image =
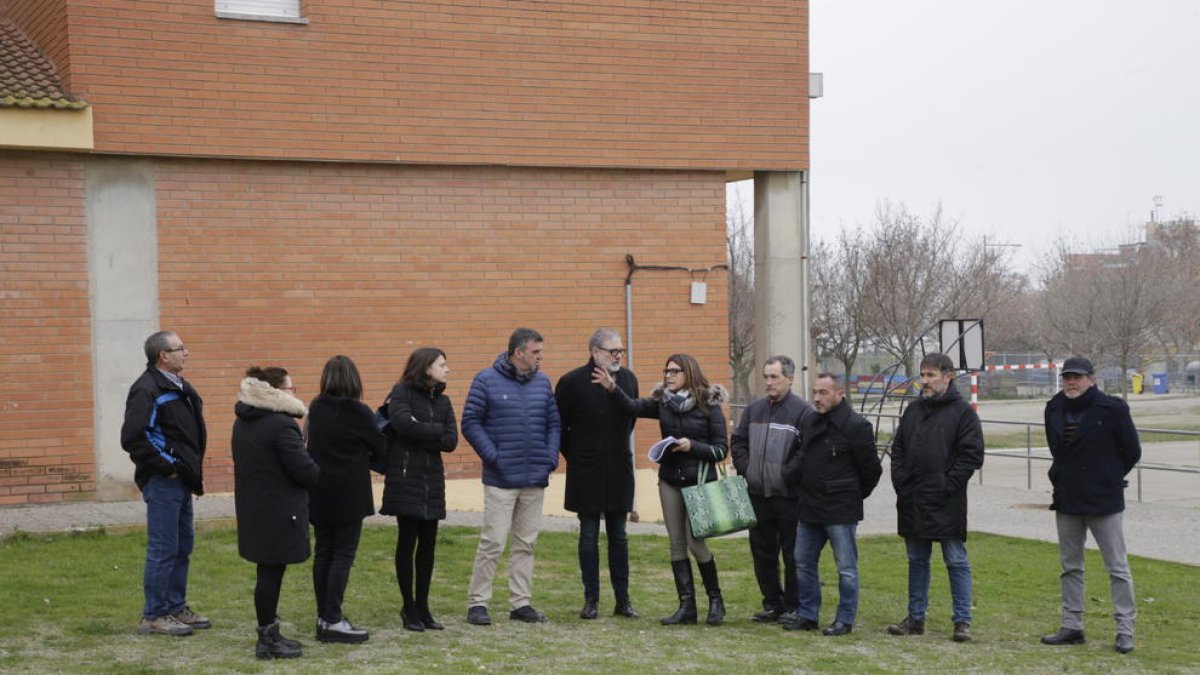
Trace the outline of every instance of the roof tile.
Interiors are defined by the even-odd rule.
[[[0,108],[9,107],[36,109],[55,109],[76,110],[88,107],[88,103],[66,91],[52,62],[41,53],[34,44],[11,20],[0,17]]]

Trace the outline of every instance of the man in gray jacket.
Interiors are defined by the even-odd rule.
[[[801,420],[812,411],[810,406],[791,391],[795,373],[795,362],[787,356],[779,355],[767,358],[762,371],[767,396],[751,403],[743,413],[732,436],[731,450],[735,470],[746,479],[757,522],[749,531],[749,540],[756,578],[763,597],[763,610],[753,615],[752,621],[772,622],[797,609],[799,598],[794,553],[798,514],[798,503],[794,491],[784,478],[783,467],[789,456],[799,445]],[[784,579],[781,585],[779,577],[779,559],[781,554],[784,562]]]

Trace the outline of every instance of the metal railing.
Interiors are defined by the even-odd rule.
[[[1013,426],[1025,427],[1025,446],[1023,451],[1019,448],[1008,448],[986,451],[986,457],[996,457],[1024,459],[1026,464],[1026,490],[1033,490],[1033,466],[1035,462],[1048,462],[1053,460],[1048,453],[1040,455],[1034,453],[1034,448],[1044,449],[1044,425],[1040,423],[981,419],[983,425]],[[1195,439],[1197,443],[1197,466],[1149,462],[1145,458],[1136,465],[1137,501],[1143,502],[1143,471],[1157,471],[1182,474],[1200,474],[1200,431],[1138,427],[1137,431],[1140,437],[1150,434],[1177,436],[1182,440]],[[889,433],[893,435],[901,414],[877,411],[862,413],[874,425],[878,449],[881,455],[888,454],[890,442],[878,443],[882,420],[891,420]],[[731,430],[746,407],[742,404],[731,405]],[[979,485],[984,483],[984,470],[977,471]],[[1035,437],[1043,442],[1038,445],[1033,444]],[[985,430],[985,443],[987,435]]]
[[[1044,455],[1034,454],[1034,448],[1044,449],[1044,423],[1040,423],[1003,420],[990,420],[981,418],[982,425],[1016,426],[1025,427],[1025,446],[1022,452],[1020,448],[1010,449],[985,450],[986,456],[1024,459],[1026,464],[1026,489],[1033,490],[1033,462],[1049,462],[1053,460],[1047,449]],[[1183,474],[1200,474],[1200,431],[1150,428],[1136,428],[1140,438],[1148,433],[1178,436],[1182,439],[1194,438],[1197,442],[1198,466],[1147,462],[1143,450],[1143,459],[1135,467],[1137,481],[1137,502],[1143,502],[1143,471],[1158,471]],[[888,419],[893,421],[889,432],[893,433],[901,415],[893,413],[873,412],[864,416],[873,421],[877,440],[880,432],[880,419]],[[984,483],[984,469],[977,471],[979,485]],[[880,444],[881,452],[886,453],[888,444]],[[1036,446],[1033,441],[1036,435],[1043,443]],[[987,435],[985,430],[985,445]]]

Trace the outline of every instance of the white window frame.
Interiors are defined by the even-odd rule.
[[[301,0],[214,0],[216,18],[302,24],[308,24],[309,20],[301,15]]]

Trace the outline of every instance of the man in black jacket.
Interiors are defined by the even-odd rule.
[[[626,352],[617,331],[603,328],[594,332],[589,341],[590,359],[586,364],[564,375],[557,384],[555,394],[561,420],[560,450],[567,463],[566,473],[565,508],[578,514],[580,525],[578,557],[585,598],[579,618],[591,620],[598,617],[599,585],[599,525],[603,517],[608,544],[608,568],[616,602],[614,615],[638,618],[629,598],[629,567],[626,522],[633,508],[634,468],[629,439],[637,418],[620,409],[614,400],[602,386],[593,382],[594,369],[603,368],[610,374],[616,385],[632,399],[638,398],[638,379],[629,369],[621,367],[621,360]]]
[[[859,583],[857,562],[856,529],[863,516],[863,503],[878,484],[882,472],[871,423],[852,410],[835,375],[824,371],[814,378],[811,401],[816,413],[805,418],[801,428],[801,447],[788,461],[785,470],[789,481],[798,484],[799,514],[795,557],[798,570],[800,603],[796,620],[784,626],[794,630],[815,630],[818,626],[821,597],[819,566],[821,552],[827,542],[833,552],[839,578],[839,602],[834,622],[822,632],[833,637],[851,633],[857,612]]]
[[[143,582],[145,599],[138,631],[144,634],[188,635],[196,628],[209,628],[212,622],[192,611],[187,602],[187,578],[194,537],[192,495],[203,495],[202,465],[206,444],[206,432],[200,395],[178,374],[184,369],[189,352],[174,332],[160,331],[149,336],[143,345],[148,369],[132,384],[128,395],[120,442],[135,464],[135,480],[147,505],[147,550]]]
[[[791,390],[795,374],[795,362],[785,354],[767,358],[762,371],[766,396],[751,403],[743,413],[732,436],[731,449],[733,464],[738,474],[745,477],[757,524],[749,529],[749,542],[756,578],[763,597],[763,610],[751,616],[753,621],[772,622],[785,615],[791,617],[799,603],[796,574],[795,545],[797,522],[797,503],[794,490],[783,477],[784,464],[800,443],[800,423],[813,409]],[[779,561],[781,554],[784,562],[784,578],[782,586],[779,577]]]
[[[1123,531],[1125,477],[1141,458],[1140,442],[1126,402],[1098,390],[1091,361],[1075,355],[1065,361],[1062,371],[1062,390],[1049,401],[1045,410],[1045,430],[1053,461],[1048,474],[1054,490],[1051,509],[1055,510],[1061,564],[1062,622],[1059,631],[1041,638],[1044,645],[1083,644],[1084,580],[1084,542],[1090,529],[1109,574],[1117,631],[1115,649],[1122,654],[1134,651],[1133,632],[1136,610],[1132,575],[1128,564]]]
[[[940,542],[943,558],[948,570],[952,600],[953,639],[957,642],[970,641],[971,635],[972,574],[965,543],[967,529],[968,479],[983,465],[985,447],[979,417],[954,386],[954,365],[945,354],[930,353],[920,361],[921,398],[907,407],[894,434],[891,453],[891,478],[897,497],[898,533],[905,538],[908,561],[908,614],[904,620],[887,628],[892,635],[923,635],[930,580],[930,562],[933,541]]]

